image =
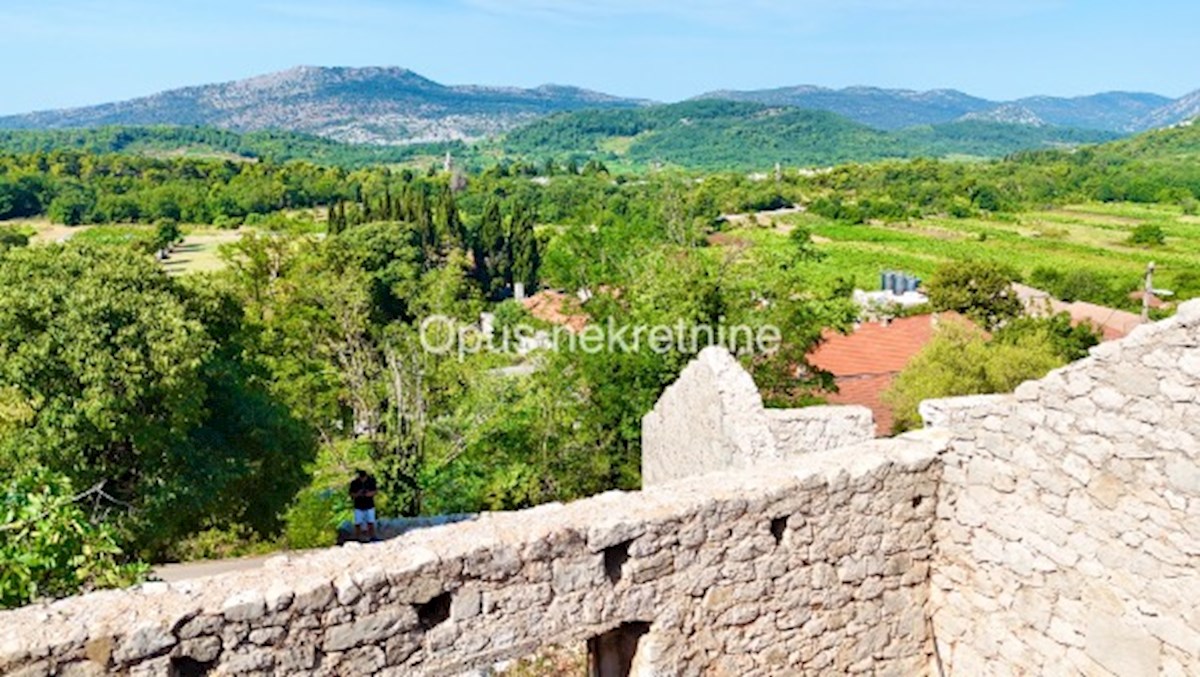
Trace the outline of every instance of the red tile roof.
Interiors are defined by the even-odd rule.
[[[1067,303],[1051,297],[1049,293],[1026,285],[1014,283],[1013,287],[1024,304],[1027,313],[1036,316],[1065,312],[1069,314],[1074,324],[1089,322],[1101,330],[1103,341],[1117,340],[1126,336],[1142,323],[1140,315],[1126,311],[1084,302]]]
[[[852,333],[845,335],[828,330],[823,334],[824,341],[807,356],[811,365],[834,374],[838,392],[827,395],[826,399],[832,404],[854,404],[871,408],[875,418],[877,433],[882,436],[892,433],[893,412],[881,399],[882,393],[887,390],[896,376],[933,338],[938,322],[950,321],[965,323],[970,322],[956,313],[942,313],[921,315],[893,320],[886,324],[874,322],[861,324]]]
[[[544,290],[522,300],[524,307],[536,318],[554,325],[563,326],[575,333],[579,333],[587,324],[589,320],[588,316],[581,311],[578,299],[565,293],[553,290]]]
[[[892,433],[894,418],[892,409],[882,401],[882,394],[890,388],[897,374],[878,375],[840,378],[834,379],[839,391],[824,396],[828,404],[843,405],[858,405],[868,407],[873,413],[877,436],[887,436]]]

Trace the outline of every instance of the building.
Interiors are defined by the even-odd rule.
[[[1074,325],[1089,322],[1097,327],[1101,332],[1103,341],[1111,341],[1125,337],[1135,328],[1143,323],[1139,314],[1080,301],[1069,303],[1054,298],[1048,292],[1022,284],[1014,283],[1012,287],[1022,302],[1027,313],[1034,316],[1043,316],[1065,312],[1069,314]]]
[[[931,341],[940,321],[970,322],[958,313],[927,314],[895,319],[888,322],[872,322],[860,324],[849,334],[841,334],[828,329],[824,334],[822,343],[808,355],[810,365],[834,374],[838,392],[827,395],[826,400],[832,404],[860,405],[869,408],[874,416],[877,434],[882,437],[892,433],[893,410],[883,402],[882,396],[909,361]]]

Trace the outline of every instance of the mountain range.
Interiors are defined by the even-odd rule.
[[[0,117],[0,129],[53,129],[110,126],[178,125],[213,127],[243,132],[271,129],[309,133],[345,142],[385,144],[461,140],[492,136],[551,113],[568,110],[642,106],[645,102],[603,94],[569,86],[545,85],[534,89],[442,85],[403,68],[387,67],[355,68],[303,67],[233,82],[182,88],[132,100],[86,107]]]
[[[108,126],[181,125],[214,127],[242,132],[272,129],[302,132],[353,143],[391,144],[474,139],[495,136],[556,112],[599,109],[635,109],[653,105],[645,100],[615,96],[570,86],[546,85],[531,89],[440,84],[406,69],[393,67],[333,68],[306,66],[238,81],[177,89],[121,102],[0,117],[0,129],[53,129]],[[832,112],[881,131],[970,120],[1094,130],[1124,134],[1177,124],[1200,115],[1200,90],[1177,100],[1149,93],[1113,92],[1071,98],[1040,96],[1008,101],[992,101],[953,90],[921,91],[859,87],[840,89],[801,86],[749,91],[722,90],[700,95],[695,99],[720,99]]]
[[[747,91],[725,90],[707,93],[696,98],[744,101],[830,111],[879,129],[894,129],[974,119],[1040,126],[1055,126],[1125,133],[1132,133],[1179,123],[1200,115],[1200,91],[1177,100],[1155,94],[1126,92],[1111,92],[1072,98],[1038,96],[1009,101],[991,101],[952,90],[920,91],[863,87],[832,89],[809,86]]]
[[[441,84],[404,68],[392,67],[303,67],[227,83],[194,86],[121,102],[0,117],[0,130],[57,130],[81,127],[168,125],[213,127],[240,132],[271,130],[306,133],[350,143],[371,144],[407,144],[496,137],[557,113],[660,109],[670,116],[673,106],[561,85],[543,85],[533,89]],[[1126,134],[1179,124],[1200,115],[1200,90],[1176,100],[1161,95],[1119,91],[1080,97],[1033,96],[1013,101],[991,101],[954,90],[921,91],[869,88],[830,89],[804,85],[787,88],[745,91],[724,90],[709,92],[688,101],[724,100],[833,113],[876,130],[897,131],[969,121]],[[1073,134],[1024,134],[1047,143],[1069,142]],[[954,134],[980,130],[993,135],[997,127],[957,127]]]

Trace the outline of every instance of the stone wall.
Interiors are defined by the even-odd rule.
[[[677,381],[667,388],[651,412],[644,416],[642,430],[642,482],[647,487],[683,477],[722,470],[748,467],[760,462],[853,445],[875,437],[872,415],[869,409],[855,406],[819,407],[791,410],[770,410],[765,408],[759,391],[752,378],[725,348],[711,347],[704,350],[684,369]]]
[[[819,414],[764,411],[746,373],[717,352],[705,351],[647,418],[660,483],[641,492],[619,493],[413,531],[387,543],[331,549],[295,559],[278,558],[259,571],[100,593],[0,613],[0,674],[411,674],[452,675],[533,653],[551,644],[589,643],[601,674],[688,675],[842,674],[851,673],[989,675],[1005,674],[1200,675],[1200,301],[1181,306],[1176,317],[1094,349],[1092,357],[1020,387],[1015,394],[928,402],[921,407],[931,428],[898,438],[842,446],[845,427]],[[663,474],[707,472],[688,478],[661,482]]]
[[[409,533],[386,543],[338,548],[295,559],[279,558],[258,571],[88,595],[0,614],[0,672],[26,675],[122,673],[137,674],[342,674],[451,675],[532,653],[549,644],[594,640],[593,645],[636,645],[633,664],[643,674],[728,676],[852,672],[920,673],[931,653],[926,614],[938,464],[944,437],[924,431],[902,439],[867,443],[846,452],[823,452],[788,461],[768,462],[747,471],[712,474],[637,493],[610,493],[565,505],[552,505]]]
[[[1094,348],[1093,356],[1018,389],[1014,396],[927,402],[922,408],[928,420],[954,430],[940,489],[932,599],[937,647],[947,673],[965,675],[1066,673],[1127,676],[1200,675],[1200,303],[1185,304],[1174,319],[1138,329],[1125,340]]]

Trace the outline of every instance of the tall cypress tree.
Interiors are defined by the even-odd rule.
[[[540,265],[540,255],[535,230],[535,213],[528,204],[520,204],[514,207],[510,230],[509,247],[511,259],[510,283],[522,282],[529,293],[536,289],[538,269]]]
[[[439,195],[438,206],[438,227],[445,237],[452,241],[455,246],[463,247],[465,238],[465,234],[453,193],[449,187],[444,187]]]
[[[431,259],[439,246],[439,239],[430,203],[423,187],[418,187],[413,190],[411,209],[412,213],[412,222],[420,236],[427,259]]]
[[[509,267],[506,235],[499,201],[493,197],[486,204],[481,223],[479,236],[475,254],[476,267],[482,285],[490,296],[499,297],[507,282]]]

